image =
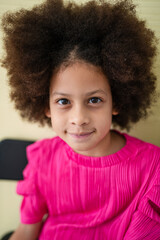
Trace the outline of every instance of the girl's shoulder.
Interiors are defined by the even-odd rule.
[[[125,137],[127,144],[125,145],[129,144],[128,145],[132,144],[130,145],[136,146],[134,147],[138,149],[137,150],[144,152],[142,153],[148,152],[146,153],[151,152],[159,153],[160,155],[160,147],[146,141],[144,141],[140,139],[130,135],[126,133],[120,133]]]
[[[52,138],[47,138],[39,140],[38,140],[27,147],[27,151],[40,151],[40,150],[44,151],[50,149],[52,149],[56,147],[56,148],[64,143],[63,142],[58,136],[56,136]]]
[[[27,154],[28,162],[33,161],[31,162],[35,162],[35,164],[41,161],[42,158],[43,160],[43,161],[48,159],[52,156],[54,152],[60,149],[62,151],[64,143],[60,138],[56,136],[57,137],[43,139],[39,140],[28,146],[26,150]]]
[[[147,173],[148,169],[153,170],[153,172],[157,172],[159,168],[160,171],[160,147],[150,143],[137,138],[129,135],[127,134],[123,134],[126,139],[126,145],[128,145],[131,150],[132,148],[132,154],[131,159],[133,155],[133,161],[135,161],[143,170],[147,169],[146,170]]]

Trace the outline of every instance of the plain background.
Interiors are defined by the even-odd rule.
[[[0,67],[0,140],[8,138],[13,139],[23,139],[34,140],[51,137],[55,135],[53,131],[47,127],[43,128],[39,127],[38,125],[29,123],[22,120],[14,109],[14,105],[10,102],[9,95],[9,89],[7,83],[7,79],[6,70]],[[19,222],[19,208],[21,197],[15,194],[16,182],[14,181],[8,181],[0,180],[0,238],[5,232],[16,228]],[[156,145],[160,146],[160,105],[160,97],[157,103],[151,108],[152,114],[145,120],[141,121],[133,127],[133,129],[128,133],[143,140],[148,141]],[[133,2],[137,4],[137,12],[141,19],[146,20],[148,26],[155,31],[157,38],[160,38],[160,0],[133,0]],[[29,8],[36,4],[43,2],[42,0],[0,0],[0,18],[3,13],[9,10],[13,11],[23,7]],[[154,67],[154,72],[158,78],[158,82],[157,91],[160,91],[160,54],[158,51],[158,55],[155,62]],[[0,30],[0,58],[3,54],[3,46],[2,42],[3,34]],[[158,47],[160,52],[160,41]]]

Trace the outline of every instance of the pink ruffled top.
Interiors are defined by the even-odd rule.
[[[17,186],[17,193],[24,196],[21,207],[21,223],[32,224],[41,221],[44,215],[49,214],[40,233],[39,239],[42,240],[106,240],[135,240],[139,239],[152,240],[160,240],[160,148],[132,137],[126,134],[123,134],[126,139],[126,144],[121,150],[114,154],[102,157],[92,157],[84,156],[74,152],[65,142],[58,137],[39,141],[31,145],[27,148],[28,164],[24,171],[24,180],[19,182]]]

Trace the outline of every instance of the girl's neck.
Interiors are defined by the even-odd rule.
[[[125,137],[118,132],[114,130],[111,130],[111,146],[110,151],[107,155],[113,154],[117,152],[123,148],[126,144],[126,140]]]

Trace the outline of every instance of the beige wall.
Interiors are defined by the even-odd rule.
[[[54,135],[51,129],[46,127],[42,129],[35,124],[28,123],[21,120],[18,114],[14,109],[13,105],[10,101],[8,95],[7,77],[5,69],[0,68],[0,140],[6,138],[10,138],[35,140],[47,137],[50,137]],[[0,184],[0,236],[8,230],[14,229],[17,225],[19,221],[19,205],[21,200],[22,199],[15,194],[15,190],[16,182],[12,181],[2,181],[1,179]],[[158,102],[152,109],[152,115],[146,120],[138,123],[134,127],[130,132],[133,135],[150,142],[160,146],[160,132],[159,128],[160,122],[160,98]],[[135,3],[138,3],[138,12],[140,17],[147,20],[149,27],[156,31],[157,37],[160,37],[160,0],[134,0]],[[26,0],[28,1],[20,0],[0,0],[0,16],[7,10],[12,10],[23,7],[29,7],[44,1],[40,0]],[[160,61],[160,54],[159,54],[155,63],[154,70],[160,80],[160,66],[158,65]],[[2,34],[0,31],[0,55],[2,56],[3,53],[2,48]],[[158,85],[158,89],[160,92],[160,82]],[[159,44],[159,52],[160,50],[160,42]]]

